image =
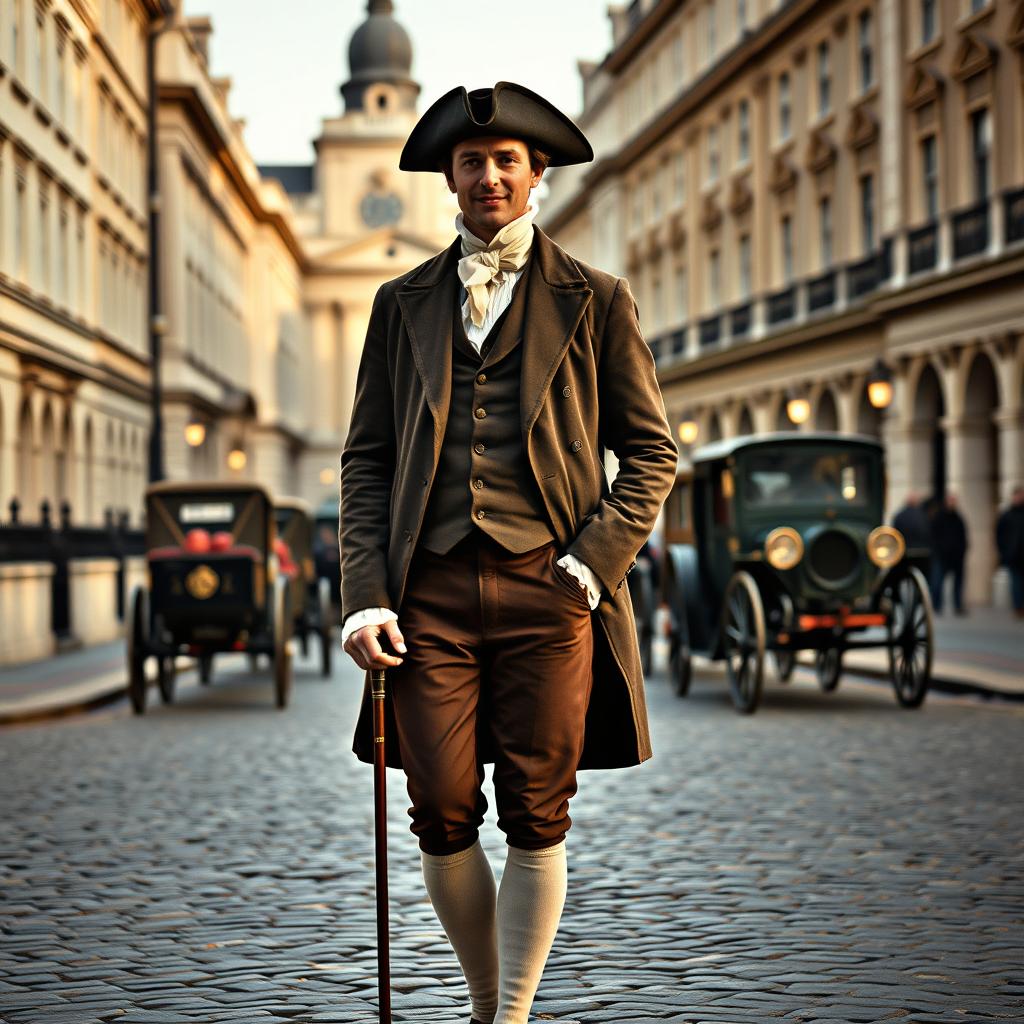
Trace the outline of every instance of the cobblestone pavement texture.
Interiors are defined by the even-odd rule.
[[[1024,710],[933,696],[919,712],[903,712],[880,685],[846,685],[830,696],[801,683],[771,687],[758,714],[744,719],[732,712],[720,674],[705,672],[683,702],[656,676],[649,687],[656,757],[636,770],[581,774],[570,839],[568,904],[534,1009],[535,1019],[569,1022],[824,1022],[1024,1020]],[[178,702],[135,719],[123,705],[81,718],[0,730],[3,829],[0,844],[0,1019],[11,1024],[152,1024],[376,1021],[371,774],[348,751],[360,677],[346,664],[328,682],[300,669],[290,710],[274,711],[269,677],[248,678],[238,660],[209,689],[181,680]],[[401,773],[390,773],[390,841],[396,1021],[466,1023],[469,1007],[456,963],[422,890]],[[500,871],[504,840],[490,822],[483,841]]]

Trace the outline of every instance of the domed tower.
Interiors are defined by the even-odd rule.
[[[340,87],[347,111],[365,111],[369,113],[391,113],[399,110],[414,111],[420,87],[411,77],[413,51],[411,41],[406,31],[393,17],[394,5],[392,0],[369,0],[367,7],[368,18],[355,30],[349,45],[350,79]]]

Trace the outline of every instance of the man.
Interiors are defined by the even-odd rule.
[[[459,204],[458,237],[448,250],[378,290],[358,374],[351,427],[342,458],[341,534],[344,648],[361,668],[387,667],[388,764],[405,769],[427,892],[465,973],[476,1023],[525,1024],[559,921],[566,891],[565,839],[578,768],[625,767],[651,756],[635,626],[624,581],[673,481],[677,459],[649,351],[626,282],[575,261],[532,224],[531,194],[548,166],[589,161],[593,150],[573,122],[536,93],[510,82],[489,89],[450,91],[425,112],[406,143],[399,166],[407,171],[443,172]],[[477,835],[487,805],[480,786],[489,761],[508,852],[499,892]],[[367,685],[353,747],[361,760],[372,761],[371,709]],[[605,449],[616,453],[620,468],[610,487],[604,473]]]
[[[959,512],[956,495],[948,491],[941,506],[937,509],[932,524],[933,553],[931,587],[934,610],[940,613],[943,609],[945,580],[951,574],[953,578],[953,603],[955,614],[959,616],[966,614],[962,598],[964,571],[964,562],[968,545],[966,523]]]
[[[1024,485],[1017,485],[1012,492],[1011,503],[999,516],[996,529],[996,540],[1001,564],[1006,566],[1010,575],[1012,604],[1017,618],[1024,618]]]
[[[920,503],[920,497],[916,492],[911,492],[907,495],[905,504],[894,517],[893,526],[901,533],[905,540],[907,549],[912,549],[930,551],[931,546],[930,525],[926,514]]]

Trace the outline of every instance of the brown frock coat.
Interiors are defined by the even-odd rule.
[[[592,569],[605,589],[593,615],[594,643],[593,686],[580,769],[637,765],[651,756],[644,686],[632,608],[625,579],[637,551],[648,536],[676,475],[677,457],[651,355],[640,331],[635,303],[625,281],[576,261],[536,228],[523,337],[520,406],[524,447],[561,551],[572,553]],[[452,321],[460,240],[407,274],[381,286],[375,298],[358,373],[351,424],[341,460],[340,530],[343,615],[377,605],[401,612],[402,597],[447,423],[452,378]],[[361,760],[372,763],[372,714],[367,679],[353,749]],[[402,767],[390,699],[387,704],[387,764]],[[610,486],[603,470],[606,449],[618,458],[618,473]]]

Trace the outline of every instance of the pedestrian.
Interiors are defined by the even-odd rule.
[[[461,964],[478,1024],[525,1024],[560,920],[567,887],[566,836],[578,769],[629,767],[651,756],[637,639],[625,580],[673,482],[678,461],[650,355],[627,282],[576,261],[536,227],[530,197],[547,167],[591,161],[592,147],[571,120],[544,98],[512,82],[489,89],[453,89],[431,106],[414,127],[399,161],[404,171],[442,172],[461,209],[451,247],[378,291],[371,313],[342,464],[340,530],[345,649],[361,668],[387,667],[388,764],[404,768],[427,893]],[[492,763],[498,827],[505,833],[507,851],[500,889],[477,836],[487,805],[481,789],[485,763]],[[372,719],[367,685],[353,747],[361,760],[372,761]],[[618,472],[610,486],[603,471],[606,448],[618,456]]]
[[[952,575],[953,605],[956,615],[965,615],[962,597],[964,573],[964,562],[968,545],[968,536],[965,522],[958,509],[958,502],[955,493],[947,492],[941,506],[937,509],[932,523],[933,555],[931,581],[931,595],[935,612],[941,612],[943,607],[945,581],[948,576]]]
[[[1010,575],[1012,604],[1017,618],[1024,618],[1024,485],[1017,485],[1013,490],[1010,504],[1001,514],[997,522],[996,533],[997,547],[1001,564],[1007,567]]]
[[[932,545],[930,526],[928,517],[920,502],[920,497],[915,491],[907,494],[904,506],[898,511],[893,520],[893,525],[904,538],[907,549],[930,553]]]

